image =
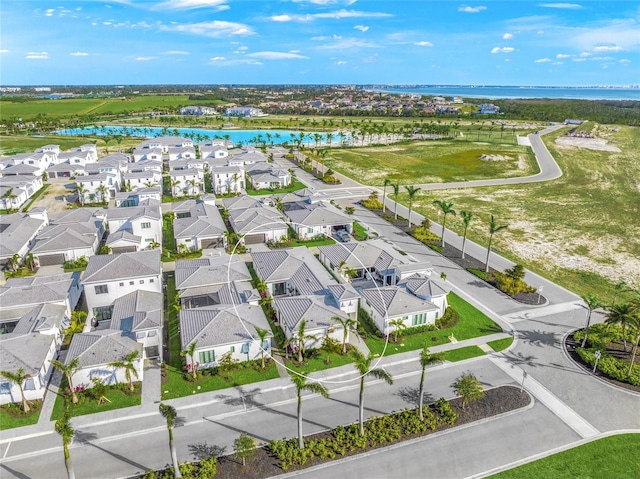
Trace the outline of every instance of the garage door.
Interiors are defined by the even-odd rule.
[[[210,239],[205,239],[201,240],[202,249],[215,248],[219,248],[223,246],[223,239],[221,238],[212,238]]]
[[[64,252],[60,254],[57,254],[38,256],[38,259],[40,266],[59,265],[64,264],[65,260]]]
[[[123,247],[113,247],[112,249],[112,253],[116,254],[117,253],[136,252],[138,247],[134,246],[125,246]]]
[[[244,241],[246,245],[253,244],[257,244],[264,243],[266,242],[264,234],[252,234],[244,236]]]

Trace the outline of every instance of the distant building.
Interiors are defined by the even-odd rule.
[[[579,125],[583,123],[584,122],[583,120],[573,119],[565,119],[563,123],[563,124],[568,125]]]
[[[494,104],[486,103],[485,104],[481,104],[479,107],[478,113],[481,114],[496,114],[500,113],[500,108]]]
[[[180,108],[180,115],[192,115],[196,116],[209,115],[215,115],[218,113],[216,109],[211,107],[203,106],[188,106]]]
[[[267,116],[261,109],[252,107],[230,107],[226,109],[225,114],[227,116],[248,117]]]

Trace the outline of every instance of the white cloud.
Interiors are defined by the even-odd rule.
[[[562,65],[565,63],[561,61],[557,61],[559,62],[553,62],[550,64],[555,65]]]
[[[332,36],[317,36],[311,37],[311,40],[316,41],[336,40],[342,39],[343,37],[339,35],[335,35],[335,34]]]
[[[501,37],[505,40],[509,40],[514,38],[513,34],[510,33],[506,33]]]
[[[370,27],[368,26],[360,25],[356,25],[355,24],[354,29],[359,30],[362,32],[364,32],[368,31]]]
[[[234,36],[247,36],[256,34],[250,26],[244,24],[232,22],[214,20],[214,21],[189,24],[163,25],[159,28],[163,31],[173,31],[216,38]]]
[[[575,62],[582,62],[586,61],[586,58],[582,57],[578,58],[573,58],[572,61]]]
[[[9,50],[7,49],[0,49],[0,54],[7,53],[9,53]]]
[[[457,8],[459,12],[472,13],[477,13],[487,9],[487,7],[485,6],[476,6],[474,7],[466,5],[463,5]]]
[[[508,58],[504,59],[504,62],[511,62],[512,60]]]
[[[171,9],[175,10],[182,9],[212,8],[216,11],[228,10],[230,7],[225,4],[227,0],[169,0],[154,6],[154,9]]]
[[[48,52],[28,52],[28,53],[25,58],[28,59],[49,59],[49,56]]]
[[[392,14],[380,12],[368,12],[342,9],[337,11],[303,15],[297,14],[288,14],[274,15],[268,18],[273,21],[280,22],[298,21],[299,22],[309,22],[318,19],[333,19],[356,18],[386,18],[393,17]]]
[[[492,54],[499,53],[511,53],[516,50],[512,47],[494,47],[491,51]]]
[[[420,42],[415,42],[414,45],[419,46],[427,47],[431,47],[434,46],[433,43],[426,41],[418,41]]]
[[[546,4],[541,4],[538,6],[546,8],[567,9],[580,9],[584,8],[579,4],[569,3],[544,3]]]
[[[337,65],[346,65],[347,63],[347,61],[339,61],[338,60]]]
[[[591,49],[595,52],[616,52],[624,50],[621,46],[613,44],[597,44]]]
[[[588,52],[582,52],[578,55],[581,57],[588,57],[592,54]]]
[[[139,56],[134,59],[137,61],[149,61],[154,59],[157,57],[149,56]]]
[[[236,49],[239,51],[244,51],[248,50],[248,47],[246,46],[241,46]]]
[[[298,54],[300,53],[300,50],[296,49],[291,49],[293,50],[289,50],[289,53]]]
[[[168,51],[162,52],[163,55],[190,55],[190,52],[186,51],[178,50],[172,50]]]
[[[296,53],[286,52],[263,51],[261,52],[257,52],[251,53],[246,55],[247,57],[256,58],[267,60],[300,59],[308,59],[309,57],[301,55]]]
[[[547,58],[545,58],[535,59],[534,63],[546,63],[551,62],[551,59]]]
[[[537,34],[540,35],[544,34],[544,30],[539,30],[538,29]]]
[[[70,53],[71,56],[82,57],[87,56],[90,54],[86,52],[82,52],[78,51],[76,52]]]
[[[53,9],[47,9],[45,12],[45,16],[53,16],[55,10]]]
[[[105,21],[101,23],[104,24],[102,25],[108,26],[112,24],[114,22],[110,21]]]
[[[226,58],[222,56],[215,56],[217,57],[212,57],[211,60],[214,61],[222,61],[226,60]]]
[[[566,59],[571,57],[571,55],[567,54],[557,54],[556,57],[558,59]]]
[[[609,61],[614,60],[614,58],[609,56],[602,56],[600,57],[594,57],[590,58],[590,60],[597,61]]]
[[[346,50],[354,48],[376,48],[379,46],[377,44],[354,38],[347,38],[337,37],[334,42],[317,47],[320,49],[342,49]]]
[[[627,59],[621,59],[620,58],[619,63],[631,63],[631,60]]]

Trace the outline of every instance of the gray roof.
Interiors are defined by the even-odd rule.
[[[241,304],[236,306],[217,306],[195,309],[181,310],[179,314],[180,320],[181,348],[185,349],[191,343],[195,341],[198,348],[210,347],[228,344],[235,344],[252,340],[259,340],[254,326],[269,331],[269,337],[272,336],[270,327],[261,307],[247,304]]]
[[[346,301],[355,299],[359,299],[360,295],[358,293],[352,285],[348,283],[342,283],[340,284],[336,284],[328,285],[327,288],[333,296],[337,301]]]
[[[81,208],[76,208],[62,212],[56,215],[52,215],[51,222],[57,224],[76,223],[93,222],[104,223],[106,216],[106,210],[101,208],[94,208],[85,207]]]
[[[276,208],[260,205],[259,206],[246,209],[232,209],[229,213],[229,220],[234,231],[239,234],[260,233],[276,230],[288,229],[288,226],[284,221],[280,212]]]
[[[121,330],[106,329],[104,330],[98,330],[86,333],[79,333],[74,335],[69,347],[66,358],[65,364],[69,364],[76,357],[80,357],[79,366],[82,368],[96,366],[124,360],[128,354],[136,350],[139,352],[139,357],[142,358],[143,354],[143,345],[126,336]]]
[[[90,257],[89,261],[82,280],[84,284],[102,282],[114,281],[127,278],[134,278],[146,276],[159,276],[161,273],[160,250],[146,250],[144,251],[117,254],[99,255]]]
[[[92,248],[99,238],[100,232],[95,223],[71,223],[67,224],[52,224],[44,228],[36,237],[36,243],[30,251],[35,255],[57,252],[63,252],[75,249]]]
[[[157,220],[161,220],[160,204],[158,202],[152,206],[143,206],[125,207],[127,208],[119,207],[109,208],[107,211],[107,220],[134,220],[138,218],[147,218]]]
[[[129,334],[143,330],[160,328],[163,323],[163,297],[162,293],[141,290],[137,290],[124,296],[117,298],[114,303],[111,320],[110,329],[119,330]]]
[[[439,308],[430,302],[421,299],[409,293],[403,288],[389,286],[387,287],[364,289],[360,293],[367,301],[381,316],[391,318],[405,315],[409,315],[427,311],[439,311]]]
[[[333,264],[338,267],[344,260],[347,267],[358,269],[371,269],[373,268],[377,271],[383,271],[406,262],[401,255],[394,250],[390,250],[388,246],[381,240],[372,240],[374,241],[352,242],[318,247],[319,252]]]
[[[406,286],[407,290],[420,297],[431,298],[446,295],[451,291],[450,285],[442,281],[419,275],[413,275],[398,285]]]
[[[246,264],[235,255],[233,256],[227,254],[216,257],[205,257],[189,260],[178,260],[176,263],[175,273],[176,289],[179,290],[203,286],[225,283],[238,280],[250,281],[251,277]]]
[[[44,219],[33,218],[25,214],[17,214],[3,215],[0,216],[0,223],[4,228],[0,233],[0,258],[10,258],[26,245],[35,234],[45,223]]]
[[[335,316],[345,319],[349,318],[347,314],[328,301],[326,297],[318,296],[294,296],[290,297],[278,297],[273,300],[273,305],[286,332],[287,328],[290,333],[296,331],[301,320],[306,320],[307,330],[332,327],[339,323],[332,319]]]
[[[11,278],[7,280],[4,286],[0,286],[0,308],[5,309],[16,307],[46,303],[60,303],[66,301],[70,290],[78,284],[80,274],[78,272],[47,276],[36,276],[17,278]]]
[[[0,335],[0,362],[3,370],[15,372],[20,368],[24,369],[26,373],[37,376],[41,369],[55,339],[54,335],[35,333],[19,334],[13,333]]]
[[[244,209],[256,207],[262,207],[264,204],[262,199],[254,197],[247,195],[241,195],[229,198],[224,198],[222,201],[224,208],[228,210],[239,209]]]
[[[333,225],[342,225],[354,223],[352,218],[338,211],[337,209],[328,207],[320,203],[313,206],[309,205],[308,208],[285,211],[285,213],[290,220],[292,222],[308,226]]]
[[[66,306],[58,304],[41,304],[31,309],[19,319],[13,331],[14,334],[29,334],[33,332],[40,332],[49,330],[53,328],[59,328],[63,321],[66,313]]]
[[[110,234],[105,242],[106,245],[111,245],[117,242],[129,242],[136,245],[139,245],[142,239],[140,236],[133,234],[126,230],[119,230]]]
[[[185,238],[196,237],[200,238],[223,237],[227,230],[226,226],[217,208],[214,206],[201,202],[197,202],[188,209],[192,217],[180,218],[176,218],[173,223],[174,238]]]

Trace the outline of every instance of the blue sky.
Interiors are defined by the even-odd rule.
[[[634,1],[535,2],[514,0],[507,2],[329,0],[167,0],[145,1],[121,0],[85,1],[45,0],[1,1],[0,83],[6,85],[117,84],[350,84],[354,83],[532,85],[617,85],[640,84],[640,2]]]

